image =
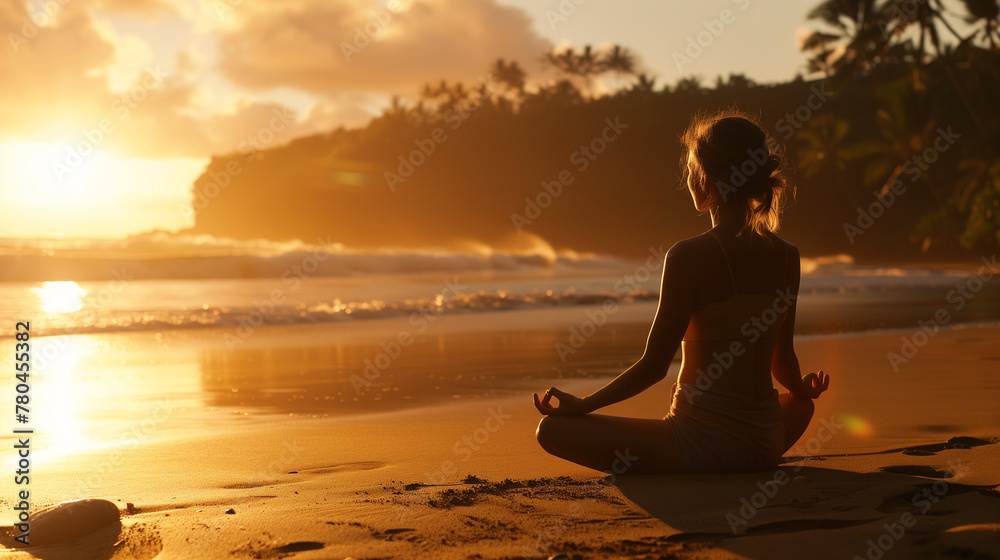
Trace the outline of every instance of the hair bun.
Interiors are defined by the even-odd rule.
[[[748,179],[742,189],[744,195],[751,198],[760,196],[768,191],[773,186],[769,180],[780,165],[781,159],[774,155],[769,155],[766,159]]]
[[[764,163],[761,166],[754,175],[756,179],[763,180],[768,179],[777,169],[781,164],[780,158],[772,154],[768,156]]]
[[[765,130],[761,128],[756,116],[732,108],[709,114],[701,113],[695,115],[680,139],[684,149],[680,163],[686,185],[691,192],[697,209],[712,212],[715,217],[720,208],[735,205],[746,212],[746,221],[740,232],[751,231],[760,234],[778,229],[781,212],[787,199],[786,192],[794,194],[794,187],[790,188],[781,170],[784,164],[781,152],[772,153],[773,146]]]

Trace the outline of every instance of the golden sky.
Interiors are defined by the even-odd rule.
[[[738,71],[765,82],[788,79],[802,69],[804,58],[795,49],[795,39],[813,2],[730,0],[679,3],[647,0],[19,0],[0,0],[0,19],[7,44],[0,47],[0,166],[0,205],[9,210],[0,224],[0,237],[114,237],[156,228],[174,230],[190,225],[190,186],[212,154],[278,145],[301,135],[362,124],[385,107],[393,93],[412,97],[425,82],[441,79],[472,81],[484,75],[491,62],[500,57],[521,62],[531,77],[544,78],[538,57],[553,46],[618,43],[635,50],[642,68],[668,84],[693,73],[707,78]],[[726,9],[731,15],[716,38],[688,63],[678,64],[674,53],[683,52],[690,38],[711,27]]]

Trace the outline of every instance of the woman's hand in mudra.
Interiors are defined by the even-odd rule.
[[[817,373],[810,373],[802,378],[802,382],[806,396],[812,399],[818,398],[829,386],[830,380],[829,376],[821,370]]]
[[[533,393],[534,404],[541,414],[546,415],[582,415],[592,412],[582,399],[561,391],[553,387],[546,391],[540,400],[537,393]],[[558,403],[557,407],[551,405],[550,401],[553,396],[557,397]]]

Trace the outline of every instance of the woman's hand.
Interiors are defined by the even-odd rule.
[[[537,393],[533,393],[534,404],[541,414],[546,415],[583,415],[591,412],[589,406],[583,402],[584,400],[559,390],[554,387],[552,387],[545,392],[540,400]],[[552,406],[549,401],[554,395],[558,400],[558,406]]]
[[[812,399],[816,399],[829,387],[830,379],[821,369],[818,373],[810,373],[802,378],[802,383],[804,391],[804,395]]]

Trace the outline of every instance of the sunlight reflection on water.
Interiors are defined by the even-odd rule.
[[[48,281],[30,289],[32,293],[36,294],[41,301],[40,310],[52,313],[70,313],[80,310],[83,305],[83,297],[89,292],[73,281]]]

